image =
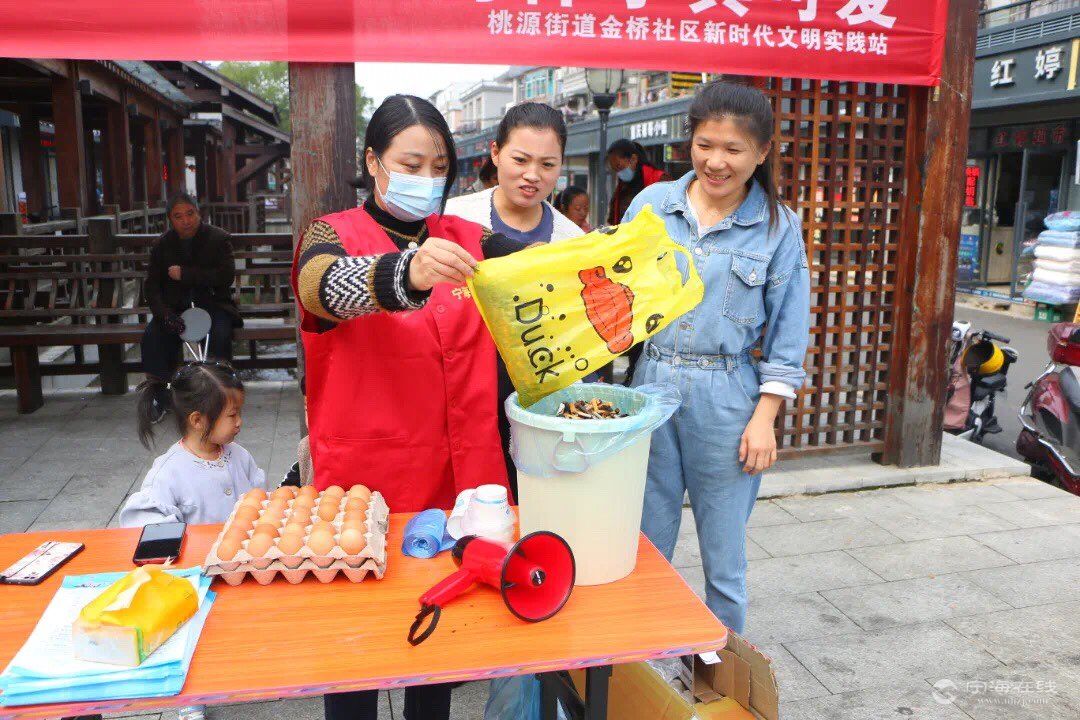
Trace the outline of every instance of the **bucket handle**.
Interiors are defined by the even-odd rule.
[[[612,453],[612,448],[607,446],[594,450],[587,450],[582,444],[578,434],[573,431],[564,431],[561,438],[556,442],[553,454],[552,464],[555,469],[564,472],[579,473],[584,471],[591,465],[596,458],[603,458]],[[641,414],[651,416],[648,422],[644,422],[638,430],[628,431],[638,436],[643,428],[651,433],[655,424],[653,419],[659,415],[655,407],[647,406]]]
[[[566,431],[558,441],[554,450],[553,465],[558,471],[576,473],[584,471],[588,465],[588,457],[590,453],[583,448],[576,434],[571,431]]]

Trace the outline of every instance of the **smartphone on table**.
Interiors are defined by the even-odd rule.
[[[73,557],[84,549],[84,544],[72,542],[47,541],[2,572],[0,572],[0,584],[25,585],[36,585],[42,582]]]
[[[182,551],[186,527],[186,522],[167,522],[144,525],[133,559],[134,564],[138,565],[171,563],[177,560]]]

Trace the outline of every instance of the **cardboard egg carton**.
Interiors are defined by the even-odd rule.
[[[262,557],[253,557],[246,549],[251,537],[251,531],[234,558],[227,561],[220,558],[217,553],[225,532],[231,526],[240,502],[233,510],[219,535],[215,540],[203,564],[203,573],[208,576],[221,578],[230,585],[239,585],[248,575],[261,585],[270,584],[279,574],[292,584],[301,583],[309,573],[324,583],[330,582],[340,573],[353,582],[360,582],[372,573],[378,580],[384,576],[387,556],[386,537],[389,527],[389,508],[380,492],[372,492],[366,516],[365,547],[357,555],[348,555],[337,543],[344,517],[343,509],[331,522],[335,528],[335,544],[327,555],[317,555],[306,545],[312,526],[308,526],[303,545],[297,554],[287,555],[278,548],[276,541]],[[261,503],[264,510],[269,504],[268,500]],[[288,503],[289,513],[295,500]]]

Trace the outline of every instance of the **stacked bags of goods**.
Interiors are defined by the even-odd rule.
[[[1080,298],[1080,213],[1073,211],[1065,211],[1052,214],[1045,219],[1047,229],[1040,234],[1034,249],[1034,269],[1031,282],[1024,291],[1024,298],[1051,305],[1064,305],[1076,303]]]

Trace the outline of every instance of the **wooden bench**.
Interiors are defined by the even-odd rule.
[[[125,346],[139,342],[151,313],[144,296],[145,268],[156,235],[112,235],[113,247],[121,252],[87,252],[89,245],[85,236],[53,238],[0,237],[0,347],[10,347],[12,364],[0,369],[0,374],[14,376],[20,412],[32,412],[43,404],[41,378],[45,375],[99,374],[104,394],[121,394],[127,391],[127,373],[141,371],[141,362],[124,359]],[[295,357],[259,357],[258,342],[295,339],[294,309],[290,281],[292,251],[290,235],[241,235],[238,242],[235,293],[246,326],[237,330],[233,339],[248,343],[248,357],[235,358],[235,365],[241,369],[290,368],[296,365]],[[39,347],[72,347],[74,362],[40,363]],[[84,349],[88,345],[98,346],[98,362],[87,362]]]

